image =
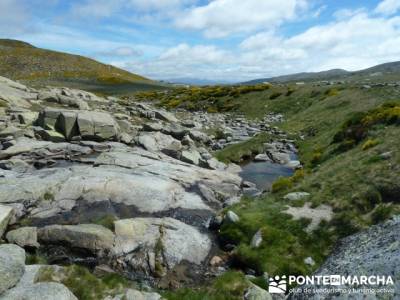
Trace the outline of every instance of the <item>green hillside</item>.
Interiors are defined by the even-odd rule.
[[[48,50],[35,47],[27,43],[14,40],[0,39],[0,75],[14,80],[18,80],[27,84],[35,86],[51,85],[58,86],[66,86],[113,94],[125,93],[140,90],[163,88],[159,83],[146,78],[115,67],[110,65],[103,64],[92,59],[86,57]]]
[[[240,217],[240,222],[233,224],[224,224],[219,233],[222,242],[239,245],[233,254],[238,266],[253,268],[257,273],[280,274],[309,274],[322,263],[336,241],[340,238],[382,221],[400,211],[400,187],[398,179],[400,175],[400,87],[392,84],[371,84],[372,88],[365,88],[362,83],[354,83],[327,86],[317,84],[244,86],[192,88],[171,91],[163,96],[158,93],[141,93],[141,97],[148,99],[159,99],[159,105],[171,108],[205,109],[211,112],[222,112],[243,113],[250,118],[261,118],[268,112],[282,113],[286,121],[276,125],[287,131],[289,139],[295,139],[299,152],[299,158],[304,166],[303,171],[297,171],[293,177],[279,179],[273,185],[273,192],[254,199],[246,198],[232,208]],[[314,208],[323,204],[331,207],[333,212],[332,220],[321,224],[311,235],[304,230],[309,223],[308,219],[293,220],[284,211],[289,202],[291,206],[302,207],[306,202]],[[224,161],[238,161],[238,155],[256,154],[263,151],[262,144],[272,137],[266,135],[260,135],[241,144],[233,145],[215,153],[216,157]],[[306,200],[292,202],[282,199],[288,192],[306,191],[312,195]],[[259,229],[270,238],[257,249],[250,247],[251,238]],[[302,261],[306,255],[312,256],[316,262],[315,266],[309,267]]]

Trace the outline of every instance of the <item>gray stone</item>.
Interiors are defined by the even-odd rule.
[[[323,264],[313,275],[324,276],[328,276],[334,274],[349,276],[357,276],[364,275],[368,276],[375,275],[381,275],[390,276],[395,284],[386,286],[389,292],[385,293],[377,293],[373,291],[378,287],[375,285],[359,285],[355,287],[361,290],[366,289],[367,293],[358,292],[349,294],[337,292],[329,293],[300,293],[290,294],[288,299],[309,299],[314,300],[327,299],[355,299],[359,300],[366,299],[396,299],[399,297],[400,285],[400,217],[396,216],[390,220],[378,225],[372,226],[368,229],[345,238],[339,241],[336,246]],[[318,289],[327,287],[322,285],[313,285],[311,286],[299,286],[304,290],[307,288]],[[356,286],[346,284],[335,286],[338,289],[352,288]],[[394,292],[390,292],[391,288]]]
[[[140,258],[144,252],[149,256],[155,256],[166,268],[171,269],[176,265],[184,261],[199,265],[205,260],[211,248],[211,240],[207,235],[199,232],[196,228],[172,218],[135,218],[129,219],[119,220],[114,223],[116,237],[114,251],[115,255],[131,253],[140,248],[140,252],[136,253],[137,257],[133,257],[132,265],[141,265],[141,267],[147,269],[147,260],[143,261]],[[150,268],[154,273],[154,263]]]
[[[250,245],[253,248],[258,248],[261,244],[263,240],[262,234],[262,230],[260,228],[254,235],[252,238]]]
[[[31,91],[25,86],[21,84],[0,76],[0,99],[6,101],[10,106],[23,107],[28,108],[31,106],[30,101],[36,99],[37,95],[36,93]]]
[[[193,130],[189,131],[189,134],[192,139],[198,142],[200,142],[206,144],[211,142],[211,140],[208,135],[200,131],[196,130]]]
[[[9,244],[0,245],[0,295],[7,290],[11,288],[16,285],[24,273],[25,269],[25,251],[18,246]]]
[[[12,217],[13,213],[13,208],[9,206],[1,205],[0,203],[0,239],[1,239],[7,227],[9,222]]]
[[[12,243],[17,245],[21,247],[33,247],[37,248],[40,246],[37,240],[37,228],[35,227],[22,227],[17,229],[9,231],[6,235],[6,238],[9,243]]]
[[[102,140],[117,139],[119,132],[119,127],[117,123],[110,114],[103,112],[97,112],[83,111],[78,113],[77,121],[79,129],[80,135],[85,139],[97,138]]]
[[[191,164],[198,165],[200,161],[201,157],[201,155],[195,150],[184,150],[183,152],[182,150],[181,159],[182,161]]]
[[[226,213],[225,217],[225,221],[231,222],[232,223],[236,223],[240,221],[240,219],[238,215],[234,212],[230,210]]]
[[[249,281],[249,286],[246,291],[244,297],[245,300],[271,300],[273,299],[271,295],[265,290],[254,284],[250,282]]]
[[[112,249],[114,241],[114,235],[112,231],[100,225],[92,224],[81,224],[77,225],[51,225],[38,229],[38,238],[40,242],[54,244],[61,243],[70,245],[70,246],[89,250],[94,253],[102,253],[105,251],[109,251]]]
[[[26,285],[20,288],[15,288],[10,290],[5,293],[0,298],[3,300],[55,300],[53,299],[62,300],[78,300],[69,289],[62,284],[54,282],[41,282],[33,284],[29,285]]]
[[[311,194],[306,192],[294,192],[286,194],[283,198],[286,200],[294,201],[298,200],[301,200],[307,198],[311,196]]]
[[[259,154],[255,156],[254,161],[263,162],[268,162],[272,161],[270,157],[266,154]]]
[[[304,259],[304,262],[306,265],[313,266],[315,265],[315,261],[311,258],[313,257],[308,257]]]
[[[109,296],[104,299],[105,300],[160,300],[164,299],[158,293],[152,292],[148,292],[140,291],[132,289],[127,289],[123,294],[119,294],[115,296]]]

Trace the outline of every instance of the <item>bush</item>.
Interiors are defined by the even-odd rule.
[[[272,185],[272,192],[275,193],[292,188],[293,187],[293,183],[290,177],[279,177]]]
[[[272,101],[273,100],[281,96],[283,94],[280,92],[275,92],[269,97]]]
[[[362,146],[362,150],[364,151],[369,149],[375,146],[380,143],[376,140],[372,139],[368,139]]]
[[[384,221],[390,218],[393,210],[391,205],[380,204],[380,205],[375,208],[371,215],[371,220],[373,224],[376,224]]]
[[[328,89],[325,93],[325,95],[329,97],[333,96],[337,96],[339,93],[339,91],[335,88],[330,88],[332,89]]]
[[[338,150],[345,151],[350,149],[366,138],[370,129],[374,126],[379,124],[386,125],[400,125],[400,105],[393,103],[387,103],[379,107],[366,112],[357,112],[348,120],[344,123],[339,131],[335,135],[333,139],[333,143],[341,143],[338,148]],[[367,148],[373,146],[373,142],[369,142],[366,146]]]

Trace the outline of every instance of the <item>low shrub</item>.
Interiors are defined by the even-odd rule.
[[[290,177],[280,177],[275,181],[273,182],[272,187],[272,192],[275,193],[292,188],[293,186],[293,182]]]
[[[282,95],[282,92],[275,92],[268,98],[272,100],[276,99]]]
[[[362,146],[362,150],[364,151],[369,149],[379,144],[380,143],[376,140],[372,139],[368,139]]]

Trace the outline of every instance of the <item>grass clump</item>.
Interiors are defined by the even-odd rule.
[[[292,188],[293,186],[293,181],[288,177],[280,177],[275,181],[273,182],[272,187],[272,192],[275,193]]]
[[[220,229],[219,238],[224,245],[228,243],[238,245],[234,251],[235,264],[243,268],[250,268],[254,270],[259,274],[266,272],[271,275],[286,274],[305,274],[310,272],[310,268],[304,264],[304,258],[311,256],[320,263],[329,250],[331,234],[323,234],[327,232],[325,228],[318,230],[309,235],[305,230],[310,221],[305,219],[297,220],[293,220],[291,216],[285,213],[285,202],[276,197],[270,196],[265,196],[257,199],[244,198],[242,202],[231,208],[239,215],[240,219],[238,223],[224,223]],[[258,248],[251,247],[251,240],[255,233],[261,229],[263,240],[261,244]]]
[[[93,220],[92,223],[95,224],[103,226],[113,231],[114,231],[114,222],[119,219],[114,215],[105,215],[103,216]]]
[[[102,277],[97,277],[90,272],[87,268],[73,264],[72,266],[64,267],[58,270],[51,266],[43,267],[37,277],[36,282],[58,282],[63,284],[70,289],[73,294],[80,300],[91,300],[104,299],[105,297],[115,295],[122,292],[127,288],[134,288],[135,286],[125,278],[117,274],[109,274]]]
[[[379,142],[377,140],[373,139],[368,139],[362,146],[362,150],[364,150],[364,151],[369,149],[379,144]]]
[[[270,135],[266,133],[261,133],[248,140],[241,143],[230,145],[223,149],[216,152],[215,157],[219,160],[223,162],[234,162],[238,163],[244,160],[249,159],[258,154],[263,152],[265,147],[264,148],[264,143],[268,142],[270,138]]]
[[[352,148],[366,138],[373,127],[380,124],[383,125],[400,125],[400,105],[395,103],[387,103],[379,107],[365,112],[360,112],[353,114],[353,116],[344,123],[340,131],[336,133],[333,139],[333,143],[339,143],[338,150],[342,151],[346,151]],[[373,143],[371,140],[366,147],[371,147]]]
[[[223,274],[215,279],[210,285],[206,287],[194,288],[187,288],[179,289],[175,291],[169,291],[162,293],[165,298],[169,300],[179,300],[183,299],[198,300],[239,300],[243,299],[244,292],[249,285],[249,282],[245,278],[243,273],[236,271],[228,271]]]

